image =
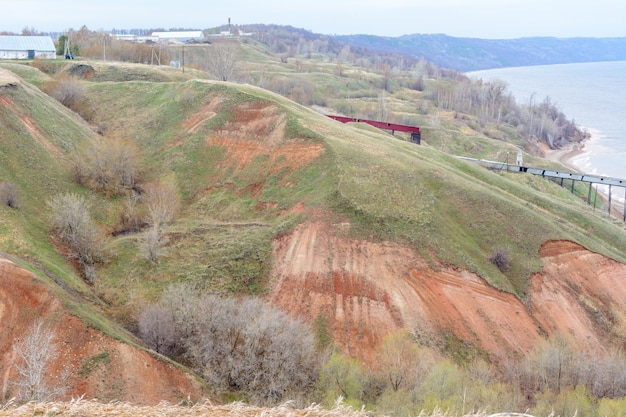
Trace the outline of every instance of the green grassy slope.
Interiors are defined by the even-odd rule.
[[[549,239],[568,239],[626,263],[626,238],[622,227],[592,212],[589,207],[557,185],[541,179],[512,174],[497,174],[454,158],[450,153],[489,158],[515,148],[510,144],[465,131],[459,121],[443,119],[441,125],[428,130],[424,146],[418,146],[368,127],[343,125],[280,96],[253,86],[197,80],[151,67],[91,64],[97,69],[92,81],[83,81],[95,123],[109,134],[121,135],[139,144],[146,168],[145,181],[170,180],[177,184],[184,207],[177,221],[166,229],[166,252],[155,265],[145,260],[138,249],[139,234],[112,237],[112,258],[99,268],[96,291],[120,321],[129,321],[137,306],[158,296],[163,287],[177,281],[190,281],[210,291],[261,293],[267,288],[271,240],[304,219],[305,214],[293,209],[300,203],[350,218],[354,237],[397,241],[412,246],[436,268],[442,263],[476,272],[497,287],[525,297],[530,274],[540,270],[539,247]],[[16,90],[3,91],[15,104],[15,111],[1,107],[2,132],[0,177],[16,183],[24,199],[19,211],[2,207],[0,250],[16,258],[33,260],[79,288],[86,287],[53,246],[46,228],[46,198],[69,189],[85,194],[92,204],[92,214],[104,231],[114,230],[123,209],[123,198],[106,196],[73,185],[70,159],[78,143],[94,135],[86,124],[26,82]],[[246,137],[245,113],[250,108],[271,109],[268,122],[282,124],[284,132],[272,149],[258,152],[242,169],[228,157],[232,144],[264,144],[273,127]],[[290,141],[323,148],[324,152],[303,164],[282,166],[282,158],[271,153]],[[58,151],[51,151],[27,132],[18,114],[28,115]],[[505,247],[511,249],[511,268],[503,274],[488,261],[496,250]],[[2,65],[37,84],[46,79],[31,68]],[[339,88],[344,79],[330,76],[325,88]],[[230,145],[210,142],[209,138],[232,138]]]
[[[72,183],[70,154],[78,144],[94,135],[89,126],[71,112],[30,84],[23,82],[18,87],[2,88],[3,104],[0,108],[0,121],[2,125],[0,147],[0,178],[14,183],[18,187],[21,203],[21,208],[13,210],[5,206],[0,207],[2,212],[0,230],[2,245],[1,250],[15,255],[19,257],[32,259],[65,279],[74,287],[79,288],[82,284],[59,254],[52,246],[46,224],[46,201],[56,194],[70,190],[79,192],[83,192]]]
[[[476,272],[497,287],[524,296],[530,274],[540,270],[539,247],[548,240],[568,239],[578,242],[590,249],[622,261],[626,260],[624,229],[614,223],[595,216],[587,205],[555,184],[522,175],[495,173],[465,162],[427,146],[419,146],[380,135],[363,135],[358,130],[318,120],[324,126],[320,130],[335,153],[338,161],[338,186],[332,197],[337,207],[350,214],[361,228],[363,237],[375,233],[378,238],[408,242],[426,257]],[[500,247],[508,247],[512,254],[512,267],[504,275],[487,260]]]
[[[367,237],[374,232],[375,238],[406,242],[431,259],[477,272],[499,288],[524,296],[529,275],[541,269],[538,251],[541,244],[550,239],[569,239],[622,261],[626,260],[623,231],[611,222],[595,216],[585,204],[554,184],[520,175],[494,173],[459,160],[432,147],[414,145],[371,129],[342,125],[283,98],[253,87],[210,83],[191,82],[183,85],[152,85],[133,83],[121,86],[93,85],[91,92],[105,103],[108,96],[120,107],[120,113],[129,116],[115,117],[118,124],[130,126],[128,132],[145,150],[152,164],[168,168],[177,177],[186,205],[184,218],[177,227],[185,229],[176,233],[195,236],[188,241],[191,248],[204,243],[208,249],[198,264],[164,263],[146,275],[170,277],[223,281],[225,271],[215,271],[215,265],[228,250],[214,246],[238,246],[235,251],[246,252],[239,242],[260,239],[266,244],[252,246],[265,248],[252,257],[266,257],[268,241],[283,219],[264,216],[251,208],[258,201],[274,201],[285,210],[300,200],[338,211],[353,218],[356,236]],[[326,157],[300,172],[291,174],[297,185],[286,190],[280,187],[286,182],[266,177],[261,163],[244,175],[223,169],[219,165],[222,149],[207,147],[203,137],[227,122],[232,116],[229,112],[239,104],[260,100],[275,103],[290,118],[311,131],[308,136],[321,137],[328,148]],[[202,132],[184,139],[184,146],[163,150],[164,144],[176,136],[181,121],[218,95],[223,101],[219,115],[206,123]],[[487,260],[497,249],[508,247],[513,255],[511,269],[503,274]],[[197,102],[183,105],[174,98],[166,104],[167,97],[176,97],[187,89],[194,91]],[[265,184],[260,197],[253,197],[242,191],[261,180]],[[213,226],[200,237],[199,218],[210,222],[226,222],[221,226]],[[207,186],[219,189],[197,201],[192,197]],[[234,231],[228,224],[234,221],[255,223],[251,228],[239,227]],[[137,124],[130,121],[141,108],[142,122]],[[186,249],[184,239],[177,246],[182,256]],[[157,124],[160,129],[152,131],[149,126]],[[224,184],[233,184],[232,188],[219,188]],[[114,123],[111,115],[104,123]],[[230,284],[229,289],[241,288]]]
[[[134,336],[114,322],[106,319],[102,312],[104,306],[94,293],[54,244],[49,231],[47,201],[58,194],[70,191],[83,195],[92,207],[105,207],[110,204],[103,196],[75,185],[73,181],[72,157],[77,146],[96,135],[83,120],[27,82],[23,81],[16,86],[0,88],[0,181],[9,181],[15,185],[19,194],[19,209],[0,205],[0,254],[32,272],[58,296],[68,310],[82,318],[86,324],[104,331],[114,338],[136,345]],[[16,69],[14,73],[40,80],[47,78],[42,74],[22,65],[0,64],[1,68]]]

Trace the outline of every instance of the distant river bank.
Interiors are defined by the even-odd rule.
[[[472,72],[466,73],[469,77],[482,79],[486,81],[497,79],[505,81],[508,85],[508,89],[514,96],[519,104],[532,102],[539,104],[547,95],[567,117],[574,120],[581,127],[589,131],[591,138],[585,141],[579,152],[571,154],[567,163],[581,172],[617,178],[626,179],[626,61],[618,61],[507,68]],[[613,187],[614,198],[624,205],[625,195],[623,188],[617,190]],[[607,194],[608,188],[599,190]]]

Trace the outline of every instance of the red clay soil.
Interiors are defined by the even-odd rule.
[[[15,357],[12,348],[13,343],[26,335],[35,319],[39,317],[45,319],[56,333],[55,341],[58,346],[58,354],[52,362],[46,378],[57,378],[67,365],[72,370],[65,399],[76,398],[84,395],[85,399],[97,398],[102,401],[119,400],[139,404],[156,404],[164,400],[175,403],[187,398],[198,399],[202,396],[202,388],[196,379],[170,364],[156,359],[147,352],[115,340],[92,328],[86,326],[80,319],[67,313],[59,301],[45,284],[36,279],[30,272],[0,257],[0,321],[2,328],[0,335],[0,399],[14,395],[15,368],[11,365]],[[107,352],[110,359],[96,364],[90,374],[84,377],[80,373],[84,361]]]
[[[292,171],[309,164],[323,153],[325,147],[320,143],[312,142],[299,139],[285,139],[286,115],[275,105],[262,102],[251,102],[238,106],[233,112],[233,120],[228,122],[218,132],[211,132],[207,138],[207,144],[224,147],[227,156],[222,164],[224,168],[234,168],[236,172],[243,170],[251,163],[259,158],[265,158],[265,172],[261,171],[261,175],[273,175],[286,169]]]
[[[320,222],[311,222],[299,226],[294,232],[275,241],[273,250],[274,260],[270,298],[272,303],[312,323],[320,316],[325,317],[335,341],[346,354],[370,362],[373,351],[386,335],[400,328],[407,328],[416,332],[422,340],[441,347],[442,336],[453,334],[462,341],[486,352],[496,361],[510,355],[527,353],[543,335],[567,335],[583,349],[602,349],[611,340],[623,340],[626,333],[626,286],[620,284],[626,281],[626,265],[591,252],[572,242],[550,242],[545,244],[540,253],[544,264],[544,272],[533,276],[528,307],[511,294],[497,290],[475,274],[442,266],[433,271],[412,249],[390,242],[377,243],[341,237],[339,232],[348,224],[326,226]]]

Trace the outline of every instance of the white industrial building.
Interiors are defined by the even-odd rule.
[[[0,36],[0,59],[32,59],[36,58],[43,59],[56,59],[56,49],[50,36]]]
[[[150,35],[154,38],[158,39],[158,41],[169,41],[173,40],[182,42],[186,42],[192,40],[203,40],[204,36],[202,31],[172,31],[168,32],[154,32]]]

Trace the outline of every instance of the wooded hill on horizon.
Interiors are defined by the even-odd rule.
[[[337,54],[347,45],[354,48],[353,53],[359,54],[358,48],[362,48],[365,54],[397,54],[414,59],[422,59],[432,63],[443,69],[450,69],[463,72],[509,67],[626,60],[626,37],[601,38],[597,37],[572,37],[566,38],[539,36],[505,39],[489,39],[465,37],[455,37],[440,33],[434,34],[414,33],[396,37],[365,34],[337,35],[315,33],[308,30],[290,26],[270,24],[247,24],[243,25],[225,25],[202,30],[205,35],[210,36],[222,33],[243,34],[255,34],[274,36],[282,39],[285,49],[273,52],[284,54],[293,54],[294,38],[308,42],[316,41],[328,43],[330,52]],[[117,30],[117,33],[131,34],[145,36],[157,31],[168,32],[163,28]],[[172,31],[192,30],[172,27]],[[55,39],[60,33],[48,33]],[[25,29],[27,34],[37,34],[32,28],[32,33]],[[74,31],[70,29],[64,36]],[[84,27],[78,31],[88,29]]]
[[[231,30],[235,32],[272,34],[283,39],[288,47],[293,48],[293,43],[287,40],[295,37],[309,41],[318,40],[330,42],[332,50],[337,54],[346,44],[356,48],[363,48],[365,54],[397,54],[414,59],[422,59],[432,63],[443,69],[450,69],[462,72],[509,67],[626,60],[626,37],[608,38],[577,37],[569,38],[561,38],[541,36],[509,39],[487,39],[449,36],[445,34],[411,34],[395,37],[371,35],[367,34],[335,35],[320,34],[289,26],[257,24],[259,25],[223,26],[205,31],[209,33]],[[338,41],[333,48],[332,41]],[[359,55],[359,50],[352,51]]]
[[[453,37],[442,34],[413,34],[397,37],[384,37],[368,35],[356,35],[336,36],[337,39],[352,45],[368,48],[375,51],[401,53],[416,58],[422,58],[444,68],[452,69],[463,72],[506,67],[512,67],[626,60],[626,38],[574,38],[530,37],[514,39],[486,39]]]
[[[353,407],[381,414],[417,415],[443,409],[452,417],[474,410],[528,410],[546,416],[552,408],[564,415],[594,416],[591,410],[609,410],[626,404],[626,287],[626,237],[623,222],[607,216],[601,202],[586,204],[587,187],[566,188],[545,178],[488,170],[455,157],[464,156],[501,161],[522,148],[525,160],[535,166],[563,168],[544,153],[584,139],[586,135],[550,101],[518,104],[502,83],[485,83],[419,59],[411,60],[396,54],[376,54],[329,39],[276,27],[249,37],[185,46],[185,69],[149,64],[153,47],[117,41],[107,44],[107,61],[102,60],[101,34],[84,29],[74,34],[81,53],[75,60],[0,61],[0,293],[2,393],[4,399],[78,398],[157,404],[159,400],[188,403],[207,398],[217,402],[245,401],[257,404],[334,405],[340,396]],[[49,358],[47,377],[33,382],[23,379],[25,345],[38,330],[52,332],[58,348]],[[422,126],[422,145],[411,143],[407,137],[359,124],[342,124],[325,116],[332,113]],[[175,61],[182,48],[173,46],[161,52]]]

